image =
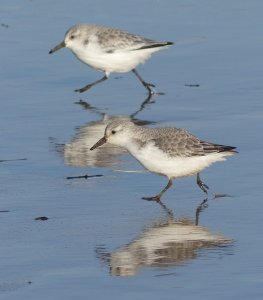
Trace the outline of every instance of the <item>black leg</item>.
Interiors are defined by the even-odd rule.
[[[81,93],[91,88],[95,85],[108,79],[107,75],[105,75],[105,76],[98,80],[92,83],[87,85],[84,87],[80,89],[76,89],[75,92],[79,92]]]
[[[150,201],[155,201],[159,202],[162,196],[172,185],[172,179],[169,179],[168,183],[165,187],[158,195],[151,197],[143,197],[142,199]]]
[[[197,173],[197,184],[207,195],[209,187],[201,180],[200,175],[201,174]]]
[[[154,94],[154,92],[151,88],[151,87],[155,87],[156,86],[150,83],[145,82],[142,78],[138,73],[136,70],[137,69],[132,69],[132,71],[140,81],[147,90],[148,90],[149,94],[152,94],[150,95]]]

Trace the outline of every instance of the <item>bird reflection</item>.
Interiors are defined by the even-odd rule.
[[[161,92],[157,92],[159,93],[149,94],[147,96],[140,105],[140,107],[135,111],[129,115],[130,119],[128,120],[133,120],[137,114],[138,115],[141,112],[148,106],[151,104],[155,103],[154,99],[153,101],[154,95],[163,95],[165,94]],[[104,114],[100,112],[101,110],[91,105],[87,102],[82,100],[77,101],[79,102],[75,102],[75,104],[79,104],[80,105],[85,109],[89,110],[89,111],[97,113],[102,115]]]
[[[112,145],[105,145],[100,151],[96,151],[94,154],[90,151],[90,147],[103,135],[106,127],[108,123],[116,119],[124,119],[127,117],[118,116],[112,117],[104,115],[102,119],[98,121],[93,121],[88,123],[83,126],[79,127],[76,134],[70,143],[65,144],[63,151],[64,161],[66,165],[82,167],[92,166],[99,167],[108,167],[115,166],[121,164],[121,162],[115,158],[125,153],[126,153],[126,149]]]
[[[143,125],[152,124],[153,122],[136,119],[134,117],[137,113],[143,109],[146,104],[142,104],[139,110],[129,116],[124,116],[118,115],[114,116],[110,116],[103,113],[98,109],[83,101],[79,101],[78,104],[91,112],[99,114],[101,118],[100,120],[90,122],[76,129],[76,134],[70,142],[62,145],[54,142],[56,151],[63,156],[65,165],[81,167],[111,167],[120,165],[123,163],[119,160],[119,156],[127,152],[127,150],[118,146],[107,144],[99,148],[95,151],[90,151],[90,149],[104,134],[105,129],[108,123],[117,120],[131,120],[138,125]]]
[[[110,274],[114,276],[134,276],[141,268],[150,267],[171,267],[184,266],[191,260],[198,259],[201,250],[216,249],[218,254],[218,249],[226,249],[226,247],[231,245],[233,241],[219,234],[214,234],[204,227],[197,225],[200,213],[207,207],[207,198],[196,208],[196,221],[185,218],[175,218],[170,210],[161,202],[159,203],[168,216],[163,220],[156,222],[152,225],[147,227],[139,236],[128,244],[120,247],[117,251],[107,252],[104,246],[96,247],[97,257],[103,262],[108,264],[110,270]]]

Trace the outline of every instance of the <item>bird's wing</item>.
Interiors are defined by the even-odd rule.
[[[197,156],[201,156],[205,154],[199,140],[191,136],[187,136],[178,134],[177,137],[174,136],[160,137],[153,140],[155,146],[169,155],[169,156],[174,157],[184,157]]]
[[[172,42],[162,42],[156,41],[149,39],[144,38],[138,35],[135,35],[121,30],[113,29],[109,30],[108,28],[106,32],[102,31],[97,34],[98,40],[102,49],[106,52],[111,53],[122,51],[131,51],[147,49],[147,48],[162,47],[167,46],[172,44]]]
[[[213,153],[226,152],[226,151],[230,152],[234,152],[235,147],[216,144],[210,143],[200,140],[196,137],[188,132],[182,129],[167,128],[166,130],[164,127],[164,134],[161,134],[157,137],[151,140],[154,146],[155,146],[166,153],[172,157],[183,157],[198,156],[202,156],[207,155]]]

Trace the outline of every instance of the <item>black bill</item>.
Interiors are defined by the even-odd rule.
[[[49,51],[49,54],[51,54],[56,51],[66,46],[64,41],[62,42]]]
[[[89,149],[92,150],[93,150],[102,145],[106,143],[107,141],[105,137],[102,138]]]

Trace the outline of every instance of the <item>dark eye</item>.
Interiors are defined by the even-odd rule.
[[[71,35],[70,38],[72,40],[76,37],[73,35]]]
[[[111,133],[114,134],[117,132],[114,130],[113,129]]]

